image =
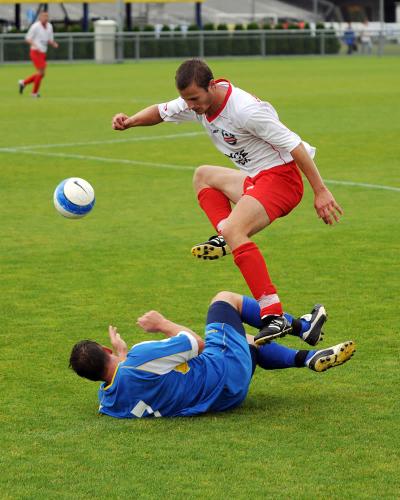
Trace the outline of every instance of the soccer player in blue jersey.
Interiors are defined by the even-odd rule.
[[[119,418],[126,418],[188,416],[231,409],[241,404],[245,398],[256,366],[267,370],[297,367],[306,367],[319,373],[348,361],[355,351],[355,343],[350,340],[322,350],[295,350],[273,342],[258,346],[254,345],[254,337],[245,333],[243,322],[258,328],[260,323],[260,307],[255,299],[230,292],[220,292],[212,299],[207,316],[204,340],[192,330],[171,321],[156,311],[149,311],[138,319],[137,324],[147,332],[162,332],[167,338],[160,341],[147,341],[136,344],[129,350],[115,327],[109,326],[109,334],[113,350],[90,340],[81,341],[73,347],[70,358],[70,366],[80,376],[96,381],[104,381],[99,388],[100,413]],[[286,313],[286,318],[292,325],[298,336],[310,344],[316,344],[322,337],[322,328],[327,316],[319,314],[323,306],[318,305],[309,314],[297,319]]]

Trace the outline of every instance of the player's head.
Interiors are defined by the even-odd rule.
[[[111,350],[91,340],[84,340],[75,344],[71,352],[69,366],[80,376],[93,381],[97,381],[104,380],[104,376],[106,372],[109,354]]]
[[[42,24],[46,24],[47,23],[49,19],[49,15],[47,11],[41,11],[39,15],[39,20]]]
[[[198,59],[190,59],[182,63],[178,69],[175,76],[176,86],[181,96],[190,108],[199,114],[204,114],[208,109],[212,103],[214,97],[213,92],[215,88],[214,78],[211,70],[206,63]]]

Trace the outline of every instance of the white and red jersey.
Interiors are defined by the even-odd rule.
[[[249,176],[253,177],[261,171],[291,162],[293,159],[290,152],[302,142],[311,156],[315,156],[315,149],[290,130],[280,121],[277,113],[273,106],[234,86],[228,80],[216,80],[216,84],[227,87],[226,99],[214,116],[199,115],[189,109],[185,101],[180,97],[167,103],[159,104],[158,108],[161,118],[165,121],[175,122],[198,121],[204,126],[211,139],[219,151],[232,160],[235,165]]]
[[[51,23],[47,22],[45,27],[39,20],[31,25],[25,37],[26,40],[31,40],[32,44],[31,48],[39,51],[43,53],[47,53],[48,43],[54,41],[53,32],[53,28]]]

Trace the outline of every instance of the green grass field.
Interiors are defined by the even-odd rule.
[[[0,138],[1,204],[0,286],[1,338],[0,498],[216,498],[399,498],[399,384],[398,317],[399,294],[400,122],[400,67],[396,58],[362,58],[354,57],[211,61],[215,75],[230,78],[233,83],[273,103],[286,124],[318,148],[317,165],[346,214],[336,227],[326,227],[315,215],[310,187],[297,210],[254,238],[265,255],[286,310],[298,314],[307,313],[315,302],[324,302],[330,315],[323,346],[354,338],[359,348],[350,363],[320,375],[307,370],[256,371],[246,403],[235,411],[196,418],[123,421],[97,416],[97,384],[77,378],[68,368],[70,348],[83,337],[107,342],[107,324],[115,323],[130,344],[149,338],[135,326],[137,316],[152,307],[201,333],[209,299],[221,289],[249,293],[230,257],[217,262],[199,262],[190,255],[190,247],[213,233],[197,203],[190,184],[194,166],[206,163],[229,166],[197,125],[164,125],[118,133],[111,130],[111,117],[120,110],[130,114],[147,105],[175,97],[173,77],[178,61],[103,66],[89,65],[50,65],[40,100],[17,94],[16,81],[32,72],[28,65],[0,67],[2,126]],[[92,214],[80,221],[69,221],[56,214],[51,198],[58,182],[72,175],[85,178],[94,185],[98,202]],[[294,348],[303,345],[295,338],[281,340]]]

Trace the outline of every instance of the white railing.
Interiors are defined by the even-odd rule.
[[[99,35],[92,32],[84,33],[56,33],[55,38],[59,44],[58,50],[49,49],[48,59],[66,61],[95,60],[94,40],[112,41],[115,45],[115,60],[175,57],[177,58],[190,57],[258,56],[266,57],[276,55],[347,54],[344,30],[333,29],[313,30],[290,30],[281,30],[206,31],[170,32],[121,32],[114,35]],[[368,51],[363,53],[374,55],[400,55],[400,29],[390,31],[368,30],[370,42]],[[0,64],[11,62],[29,61],[29,51],[23,34],[0,34]],[[356,32],[355,43],[359,52],[365,49],[366,44],[362,41],[361,32]]]

